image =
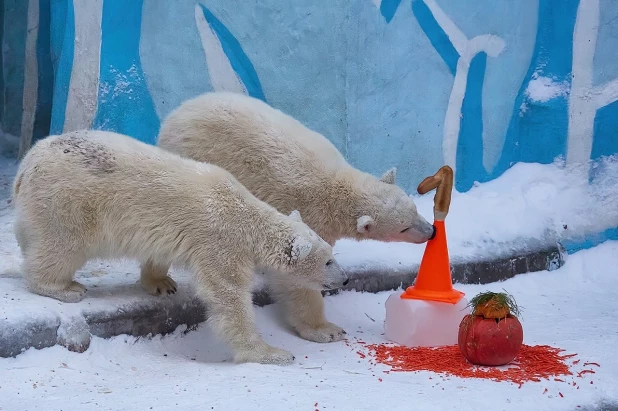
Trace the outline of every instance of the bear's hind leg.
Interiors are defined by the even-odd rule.
[[[27,233],[27,229],[26,228],[23,220],[18,216],[14,223],[14,232],[18,245],[23,253],[21,254],[26,253],[28,248],[29,244]]]
[[[169,264],[165,265],[155,264],[151,259],[142,264],[140,280],[142,286],[148,294],[157,296],[158,295],[167,295],[177,293],[177,284],[168,274],[170,268]]]
[[[36,247],[30,246],[24,256],[23,272],[28,284],[29,290],[34,293],[52,298],[69,303],[75,303],[80,301],[84,298],[86,291],[86,287],[73,279],[75,272],[85,264],[86,260],[85,256],[78,252],[63,251],[56,249],[43,249],[40,245]]]

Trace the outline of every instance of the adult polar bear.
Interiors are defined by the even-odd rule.
[[[227,92],[213,92],[203,94],[187,101],[170,113],[162,125],[157,144],[167,150],[195,160],[215,164],[229,171],[256,196],[286,214],[297,208],[307,224],[331,245],[341,238],[367,239],[422,243],[434,236],[435,228],[418,214],[413,200],[395,185],[395,169],[388,170],[380,179],[352,167],[330,141],[322,135],[309,129],[295,119],[257,99],[240,94]],[[346,331],[326,320],[322,296],[319,292],[302,287],[291,289],[274,285],[272,291],[276,299],[285,305],[288,321],[301,337],[315,342],[329,342],[343,339]]]

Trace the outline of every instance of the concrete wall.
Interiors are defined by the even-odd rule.
[[[3,48],[0,118],[4,131],[22,137],[23,146],[47,134],[87,127],[118,131],[154,144],[161,120],[184,100],[208,90],[234,90],[258,97],[287,112],[328,137],[355,166],[377,175],[397,165],[399,182],[408,192],[445,162],[456,170],[456,189],[466,191],[477,181],[491,180],[519,161],[547,163],[562,155],[567,162],[582,162],[618,152],[618,53],[618,3],[614,0],[475,0],[333,0],[329,2],[264,0],[4,0],[2,36]]]

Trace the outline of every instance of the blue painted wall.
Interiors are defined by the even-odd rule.
[[[143,0],[133,0],[129,2],[122,0],[106,0],[103,4],[101,30],[100,73],[99,79],[97,112],[92,125],[93,128],[102,129],[125,133],[150,144],[155,144],[160,122],[155,110],[154,104],[146,83],[139,53]],[[118,84],[122,84],[122,88],[118,89]]]
[[[0,4],[0,42],[2,53],[0,61],[0,132],[19,137],[22,133],[22,116],[24,112],[24,97],[26,57],[26,41],[29,35],[27,24],[30,0],[3,0]],[[51,12],[51,4],[49,0],[36,0],[39,11],[39,15],[35,51],[35,60],[31,62],[36,66],[34,71],[37,77],[35,113],[32,117],[31,137],[35,140],[49,135],[52,108],[52,97],[54,80],[50,49],[50,36],[52,32],[50,24]]]
[[[50,134],[57,134],[62,133],[64,127],[66,107],[69,91],[70,80],[74,55],[74,40],[75,36],[74,9],[73,0],[51,0],[50,48],[54,77],[53,98],[52,113],[50,129]]]
[[[4,4],[0,8],[0,124],[2,124],[2,120],[4,113],[5,88],[4,81],[4,54],[1,50],[2,46],[4,43],[4,11],[5,7]]]
[[[37,90],[37,107],[35,113],[32,136],[32,142],[49,135],[51,120],[51,116],[53,97],[53,85],[54,81],[51,48],[51,4],[49,0],[39,0],[39,16],[38,33],[36,46],[37,68],[38,85]]]
[[[569,105],[587,93],[612,96],[607,84],[618,80],[618,54],[606,52],[618,48],[618,3],[614,0],[478,0],[472,3],[458,0],[336,0],[330,2],[262,0],[233,1],[227,0],[91,0],[39,0],[40,25],[37,46],[39,89],[34,140],[41,137],[48,128],[53,134],[67,129],[67,118],[83,119],[81,126],[119,131],[153,144],[163,118],[184,100],[209,90],[235,90],[260,98],[292,115],[329,138],[353,165],[377,175],[394,165],[398,167],[398,181],[407,191],[446,162],[456,169],[456,189],[466,192],[477,181],[491,180],[519,161],[549,163],[558,157],[592,159],[618,153],[618,102],[608,101],[593,110],[586,133],[569,125]],[[0,29],[4,52],[0,84],[0,120],[3,131],[19,136],[25,62],[26,24],[29,0],[3,0]],[[94,49],[100,71],[93,84],[77,84],[71,75],[79,72]],[[591,79],[588,88],[572,90],[572,78],[575,67]],[[574,44],[593,44],[596,38],[593,57],[590,62],[575,53]],[[598,21],[581,38],[574,37],[574,25],[597,20],[593,11],[598,7]],[[91,30],[88,41],[74,37],[80,26]],[[66,108],[70,99],[81,104]]]
[[[3,112],[1,116],[3,131],[16,136],[20,134],[21,130],[22,102],[24,79],[24,68],[26,29],[28,3],[22,0],[3,0],[3,43],[2,48],[3,60]]]

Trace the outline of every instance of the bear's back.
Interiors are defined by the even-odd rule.
[[[270,206],[258,200],[229,172],[214,165],[183,158],[127,136],[105,131],[88,130],[47,137],[33,146],[20,165],[14,187],[15,204],[20,209],[34,211],[45,205],[43,214],[71,217],[64,222],[87,221],[84,209],[95,216],[108,233],[137,231],[147,227],[160,227],[171,222],[194,225],[196,230],[215,235],[223,235],[230,230],[237,231],[248,222],[250,216],[270,215],[277,212]],[[160,228],[167,233],[175,227]]]
[[[197,195],[208,196],[213,187],[221,183],[233,186],[240,186],[235,178],[227,171],[215,165],[187,159],[127,136],[112,132],[96,130],[83,130],[48,137],[36,143],[27,154],[20,165],[18,172],[20,183],[25,182],[34,187],[54,185],[63,190],[103,190],[114,196],[124,196],[135,199],[137,190],[157,189],[170,195]],[[151,196],[155,196],[157,191],[151,191]]]
[[[170,116],[174,131],[188,132],[191,142],[183,141],[181,136],[172,136],[165,132],[166,124],[162,127],[162,140],[180,139],[174,142],[162,141],[160,145],[173,151],[182,150],[184,155],[195,158],[200,161],[211,161],[236,174],[241,172],[240,168],[254,168],[253,172],[265,172],[269,169],[275,173],[279,172],[289,175],[304,174],[318,170],[333,172],[347,166],[347,162],[333,144],[324,136],[311,130],[292,117],[258,99],[237,93],[225,92],[217,92],[204,94],[186,102],[179,110]],[[196,130],[203,131],[195,136]],[[183,148],[185,144],[192,146]]]

